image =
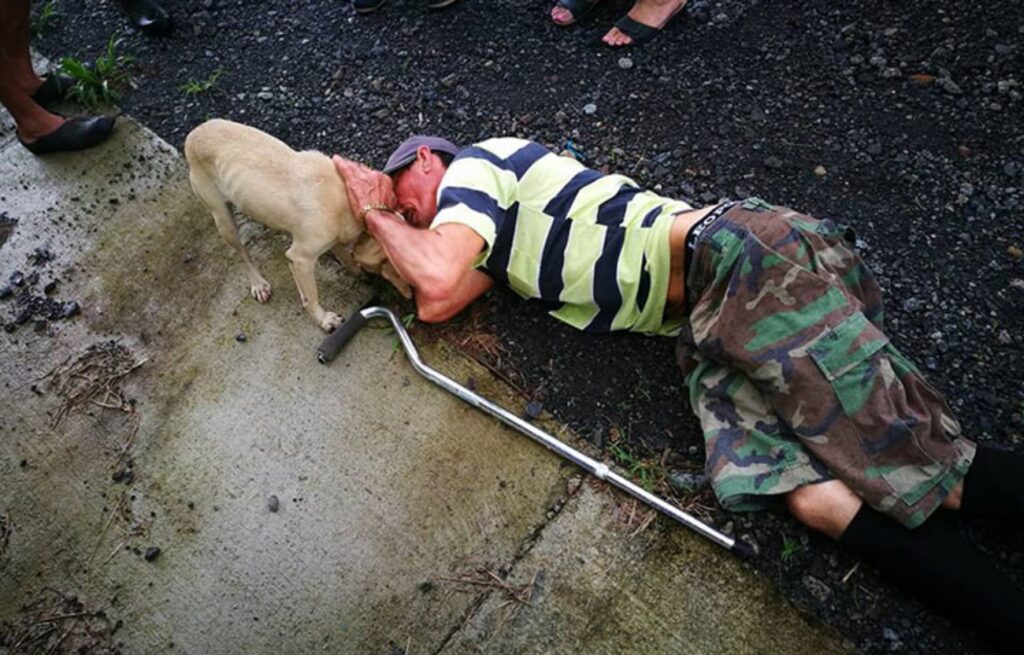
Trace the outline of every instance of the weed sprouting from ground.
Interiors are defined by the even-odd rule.
[[[615,462],[624,469],[626,474],[633,479],[642,487],[649,492],[662,485],[666,477],[666,471],[656,459],[636,457],[627,447],[615,442],[608,443],[608,451]]]
[[[784,562],[786,562],[803,550],[803,548],[798,540],[783,535],[783,547],[779,558]]]
[[[135,59],[129,54],[120,54],[116,51],[122,42],[116,35],[110,37],[105,52],[97,58],[92,66],[80,60],[70,57],[64,57],[60,63],[60,72],[76,80],[67,93],[67,97],[79,101],[92,111],[116,103],[119,99],[118,88],[130,84],[131,76],[127,68]]]
[[[191,79],[179,86],[179,90],[183,92],[186,96],[195,96],[207,93],[213,89],[222,76],[224,72],[223,68],[219,68],[204,80]]]
[[[52,25],[59,15],[52,1],[47,1],[40,9],[38,13],[33,18],[31,25],[31,31],[33,36],[37,36],[44,32]]]

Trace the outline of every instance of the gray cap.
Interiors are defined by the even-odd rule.
[[[399,145],[389,158],[383,170],[384,174],[391,174],[401,169],[414,161],[416,157],[416,151],[421,146],[426,146],[433,151],[448,153],[455,157],[461,149],[444,138],[432,136],[417,135],[407,139]]]

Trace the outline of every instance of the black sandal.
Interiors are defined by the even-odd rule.
[[[96,117],[80,117],[70,118],[58,128],[52,132],[28,144],[18,136],[19,142],[32,153],[37,155],[86,149],[98,144],[107,139],[111,134],[115,120],[113,116],[100,116]]]
[[[623,46],[612,46],[615,47],[624,47],[645,45],[654,39],[672,20],[686,6],[687,2],[685,1],[660,25],[655,27],[641,23],[631,18],[627,14],[614,23],[614,26],[632,39],[632,42]]]
[[[554,7],[559,7],[568,10],[572,15],[572,20],[563,24],[553,20],[551,21],[558,26],[568,26],[578,22],[581,18],[598,4],[599,0],[558,0]]]
[[[356,12],[362,14],[366,14],[371,13],[379,9],[384,4],[385,0],[352,0],[352,5]]]

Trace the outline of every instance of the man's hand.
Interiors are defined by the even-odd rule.
[[[370,206],[385,206],[393,209],[396,203],[396,199],[391,178],[387,175],[356,162],[344,159],[337,155],[333,155],[332,161],[339,175],[344,181],[351,211],[363,220],[363,208]]]

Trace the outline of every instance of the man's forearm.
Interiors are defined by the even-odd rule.
[[[438,230],[413,228],[391,212],[371,209],[366,216],[367,226],[372,234],[381,244],[392,263],[404,279],[417,290],[417,296],[423,295],[432,300],[440,300],[450,296],[461,282],[463,276],[471,270],[472,260],[483,242],[474,234],[470,234],[468,241],[464,231],[470,229],[459,226],[444,226]]]
[[[435,241],[438,235],[428,230],[417,229],[407,224],[393,212],[373,210],[365,215],[368,228],[384,249],[389,259],[404,279],[417,289],[424,289],[437,286],[439,275],[437,264],[439,257],[443,257],[437,250]]]

